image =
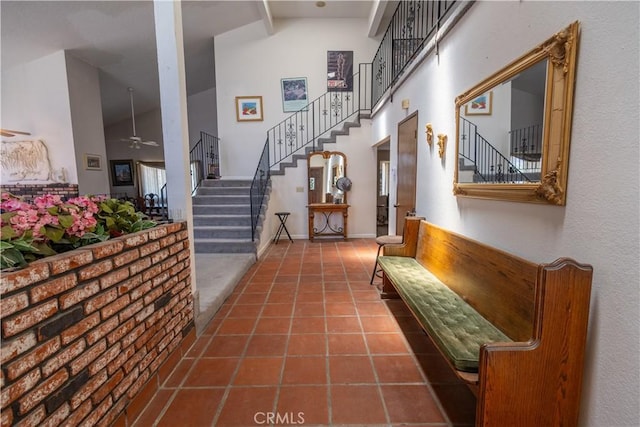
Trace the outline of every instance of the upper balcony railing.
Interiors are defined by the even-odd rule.
[[[373,75],[372,90],[374,107],[378,102],[403,73],[408,65],[436,33],[455,4],[460,2],[452,1],[426,1],[409,0],[400,1],[376,53],[372,61]]]

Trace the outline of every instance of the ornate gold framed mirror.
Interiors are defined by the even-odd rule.
[[[577,50],[580,24],[576,21],[515,61],[456,98],[456,163],[453,192],[457,196],[561,205],[565,205]]]
[[[308,186],[309,204],[327,203],[334,204],[347,204],[347,192],[339,189],[337,185],[339,179],[346,176],[346,157],[343,153],[336,151],[324,151],[322,152],[313,152],[308,155]]]

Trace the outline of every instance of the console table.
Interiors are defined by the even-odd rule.
[[[308,205],[309,216],[308,220],[309,236],[309,240],[313,241],[315,237],[322,236],[342,236],[345,240],[347,237],[347,231],[348,209],[351,205],[345,204],[319,203],[313,203]],[[338,226],[332,225],[330,221],[332,215],[342,215],[343,219],[342,227]],[[318,227],[314,226],[316,215],[317,214],[323,219],[323,224]]]

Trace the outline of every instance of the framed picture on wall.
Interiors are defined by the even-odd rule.
[[[236,106],[236,114],[238,122],[255,121],[263,121],[263,111],[262,96],[238,96],[235,98]]]
[[[112,186],[134,186],[133,175],[133,160],[111,160]]]
[[[492,91],[487,92],[477,97],[465,104],[465,115],[492,115]]]
[[[84,154],[84,166],[86,170],[102,170],[102,164],[101,157],[100,155],[90,154]]]
[[[353,51],[327,51],[327,91],[333,92],[340,91],[353,91]]]
[[[281,79],[281,87],[283,103],[283,112],[294,112],[299,111],[305,107],[308,103],[307,80],[305,77],[298,77],[296,78],[285,78]]]

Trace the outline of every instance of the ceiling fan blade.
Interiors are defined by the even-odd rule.
[[[16,134],[23,135],[32,135],[28,132],[21,131],[6,129],[0,129],[0,134],[3,136],[8,137],[12,137],[16,135]]]
[[[140,141],[141,144],[152,146],[159,146],[159,144],[157,142],[153,141]]]

